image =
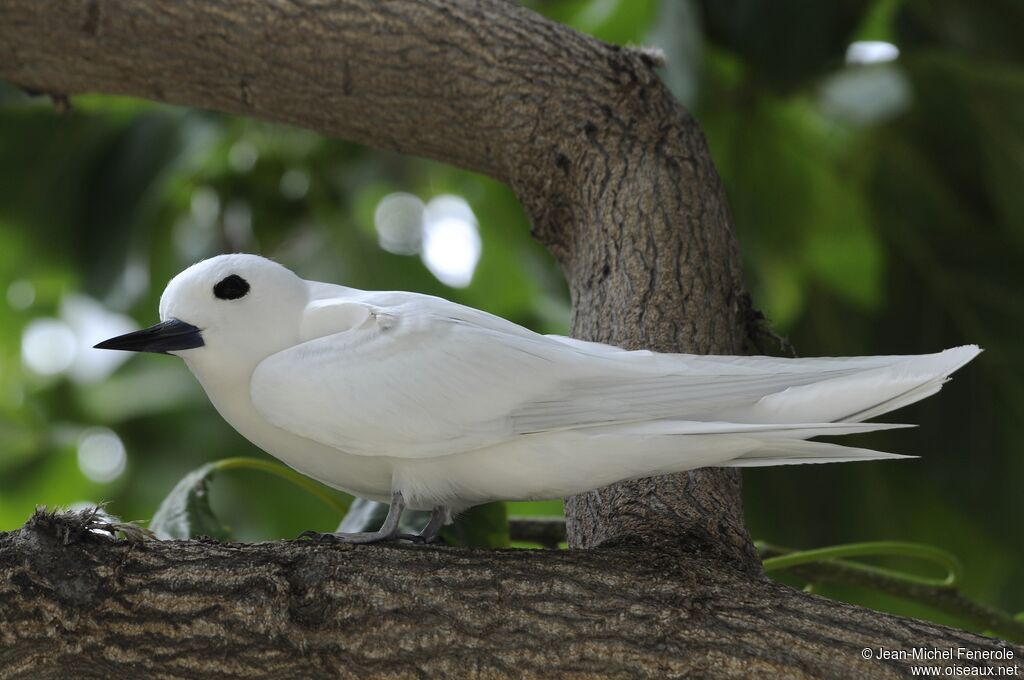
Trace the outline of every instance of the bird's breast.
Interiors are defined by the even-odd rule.
[[[272,425],[261,416],[251,401],[247,381],[234,384],[212,383],[196,375],[214,407],[229,425],[254,445],[297,471],[326,485],[361,497],[385,501],[390,500],[393,475],[393,460],[387,457],[375,457],[354,455],[319,443]]]

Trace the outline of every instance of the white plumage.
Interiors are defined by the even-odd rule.
[[[806,440],[819,435],[839,435],[901,426],[861,422],[935,393],[950,374],[980,352],[974,345],[928,355],[798,359],[708,356],[631,351],[562,337],[540,335],[498,317],[435,297],[403,292],[370,292],[302,280],[278,264],[252,255],[224,255],[196,264],[171,280],[160,303],[162,321],[180,320],[198,329],[203,345],[175,351],[191,368],[222,415],[246,438],[296,469],[327,484],[367,498],[387,501],[398,491],[410,508],[462,508],[493,500],[561,497],[632,478],[709,466],[747,466],[880,459],[900,456]],[[248,285],[240,298],[220,299],[213,288],[233,275]]]

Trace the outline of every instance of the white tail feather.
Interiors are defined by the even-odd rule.
[[[894,358],[899,360],[889,365],[789,388],[763,397],[751,406],[730,408],[723,419],[744,422],[806,422],[810,421],[831,422],[839,421],[856,422],[870,418],[918,401],[937,392],[950,374],[975,357],[981,351],[977,346],[971,345],[951,349],[935,354]]]
[[[780,440],[743,454],[734,460],[719,465],[723,467],[756,467],[782,465],[851,462],[871,460],[904,459],[916,457],[840,445],[824,442],[797,440]]]
[[[868,422],[784,423],[750,423],[658,420],[632,423],[621,425],[580,429],[580,432],[599,435],[650,437],[680,435],[741,435],[748,438],[765,439],[783,438],[787,440],[800,440],[818,436],[838,436],[884,430],[915,427],[917,425]]]

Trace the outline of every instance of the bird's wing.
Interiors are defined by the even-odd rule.
[[[897,397],[903,387],[888,395],[886,372],[914,357],[793,360],[713,357],[614,350],[608,346],[539,335],[503,319],[437,298],[406,293],[365,293],[344,288],[345,294],[331,299],[326,293],[311,301],[302,325],[304,342],[265,359],[254,372],[251,387],[253,403],[264,418],[282,429],[356,455],[425,458],[478,449],[525,435],[580,428],[606,428],[652,421],[702,421],[818,423],[844,419],[849,408],[863,409]],[[832,394],[842,395],[833,417],[803,418],[784,409],[786,403],[810,404],[817,416]],[[837,387],[801,399],[802,389],[831,382]],[[758,404],[772,397],[771,417],[759,418]],[[860,378],[853,391],[844,388],[844,379]]]
[[[573,361],[559,360],[559,353],[573,350],[498,318],[429,296],[392,293],[315,300],[308,306],[301,330],[306,341],[266,358],[253,373],[250,389],[253,402],[260,414],[275,426],[353,454],[376,456],[428,457],[475,449],[514,437],[509,413],[540,395],[550,393],[579,371]]]
[[[660,404],[671,387],[661,375],[652,375],[647,362],[609,361],[602,356],[626,356],[631,352],[583,351],[585,347],[539,335],[506,320],[435,297],[401,293],[364,293],[348,289],[337,298],[322,296],[310,302],[302,321],[302,343],[266,358],[252,374],[251,397],[259,413],[274,426],[350,453],[369,456],[430,457],[483,448],[521,435],[557,429],[647,419],[645,409],[677,416],[679,403],[714,391],[728,392],[729,377],[696,376],[688,396],[673,394],[670,405]],[[750,394],[752,380],[762,382],[766,375],[742,375],[733,389]],[[759,395],[792,382],[768,376],[770,385],[753,390]]]
[[[609,370],[566,381],[553,393],[523,405],[512,414],[515,431],[522,433],[635,422],[666,421],[710,421],[734,423],[800,423],[804,424],[863,421],[920,400],[938,391],[949,375],[975,357],[980,350],[972,345],[925,355],[792,359],[769,357],[737,357],[602,351],[597,355],[605,365],[626,365],[636,369],[625,379],[617,372]]]

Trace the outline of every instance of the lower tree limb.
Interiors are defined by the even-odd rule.
[[[624,677],[753,677],[769,674],[790,678],[906,677],[910,665],[994,666],[1019,664],[1024,648],[965,632],[829,601],[696,555],[678,556],[645,548],[566,551],[485,551],[399,544],[372,546],[324,545],[299,540],[250,545],[197,541],[115,541],[90,531],[80,515],[39,514],[19,530],[0,537],[0,678],[217,677]],[[865,660],[862,650],[915,648],[953,649],[952,661]],[[1012,661],[956,659],[958,648],[1013,654]]]

